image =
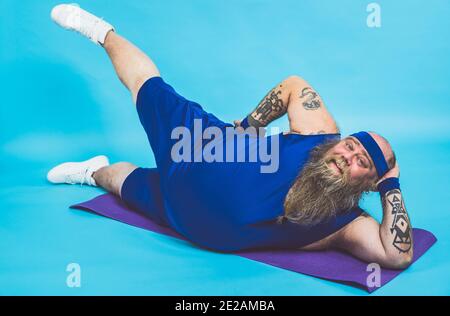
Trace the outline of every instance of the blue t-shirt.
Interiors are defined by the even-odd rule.
[[[319,135],[280,134],[266,137],[269,150],[274,142],[279,141],[278,170],[267,174],[261,171],[265,164],[259,159],[255,162],[250,162],[251,154],[259,150],[260,138],[225,133],[221,140],[225,160],[228,145],[233,137],[235,150],[233,162],[175,162],[171,152],[178,142],[172,138],[174,130],[185,127],[194,134],[190,150],[191,158],[199,151],[204,152],[207,141],[202,140],[199,147],[195,134],[195,122],[201,121],[202,125],[201,132],[210,127],[217,128],[224,133],[227,128],[233,129],[233,125],[222,121],[212,114],[205,111],[198,103],[188,100],[179,94],[160,77],[153,77],[144,83],[137,96],[137,109],[141,123],[146,132],[157,163],[157,169],[138,168],[126,179],[122,188],[122,198],[125,202],[150,215],[160,223],[169,226],[188,239],[200,246],[218,251],[235,251],[259,248],[299,248],[321,239],[335,232],[361,214],[362,210],[357,207],[327,222],[312,226],[297,224],[285,221],[281,224],[276,223],[277,217],[283,214],[284,200],[295,179],[308,159],[312,149],[328,139],[341,136],[337,134]],[[244,163],[237,160],[238,138],[246,138]]]
[[[165,217],[170,226],[188,239],[204,247],[220,251],[233,251],[262,248],[299,248],[321,239],[340,229],[361,214],[362,210],[358,208],[323,223],[314,226],[297,224],[286,221],[280,224],[276,222],[278,216],[284,213],[283,206],[285,198],[295,179],[309,158],[309,154],[313,148],[328,139],[339,137],[339,134],[319,135],[280,134],[267,137],[270,144],[274,137],[279,137],[279,164],[277,172],[261,173],[261,162],[247,162],[171,163],[168,173],[160,179],[164,200]],[[249,137],[245,147],[249,152],[257,149],[256,137]]]

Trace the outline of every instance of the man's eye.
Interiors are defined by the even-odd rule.
[[[349,149],[352,150],[353,150],[353,146],[350,144],[348,143],[346,144]]]
[[[367,168],[367,166],[364,161],[363,159],[359,159],[359,162],[362,167]]]

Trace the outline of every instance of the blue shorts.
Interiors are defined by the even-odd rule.
[[[137,96],[136,106],[140,121],[146,133],[156,161],[157,168],[137,168],[126,178],[121,190],[121,198],[128,206],[149,216],[158,223],[168,226],[167,220],[165,216],[163,196],[160,186],[160,177],[166,176],[171,164],[173,163],[170,155],[172,146],[177,140],[171,140],[172,129],[183,126],[193,130],[194,119],[201,119],[202,129],[212,126],[223,128],[229,127],[234,125],[222,121],[212,114],[204,111],[200,105],[185,98],[180,95],[160,77],[154,77],[147,80],[140,89]]]

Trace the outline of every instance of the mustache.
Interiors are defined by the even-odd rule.
[[[325,157],[321,159],[322,161],[318,162],[323,165],[322,168],[325,169],[325,164],[329,171],[330,169],[330,173],[329,177],[331,178],[335,177],[338,178],[344,182],[344,183],[349,184],[350,182],[350,168],[347,163],[342,157],[331,156],[329,157]],[[338,174],[335,173],[330,166],[331,164],[335,164],[338,169],[340,173]],[[324,174],[328,173],[324,170],[320,170],[319,168],[319,170],[324,172]]]

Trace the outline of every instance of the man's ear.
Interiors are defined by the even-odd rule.
[[[378,178],[374,178],[370,183],[370,189],[368,189],[372,192],[378,192],[377,184],[378,180]]]

